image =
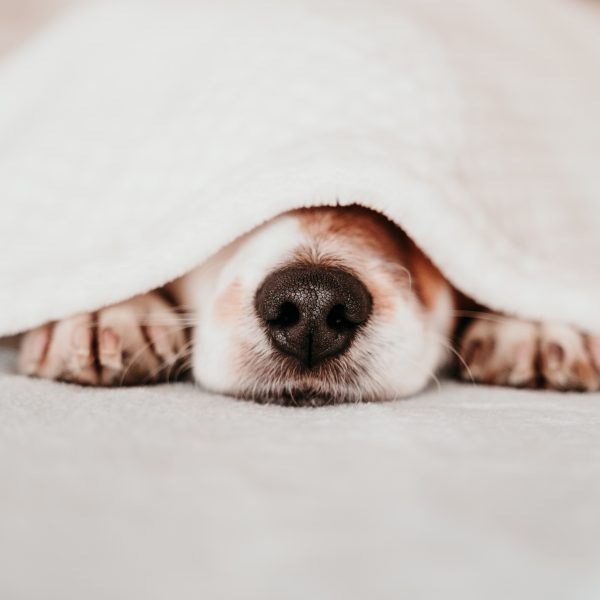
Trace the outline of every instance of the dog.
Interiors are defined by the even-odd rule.
[[[403,231],[378,212],[357,206],[300,209],[280,215],[230,244],[192,272],[158,290],[138,296],[90,314],[81,314],[32,330],[23,337],[18,364],[22,374],[83,384],[104,386],[169,381],[188,373],[208,391],[266,402],[301,405],[384,400],[415,395],[447,369],[468,381],[518,387],[584,391],[600,389],[600,338],[588,336],[567,325],[530,322],[489,312],[456,290]]]

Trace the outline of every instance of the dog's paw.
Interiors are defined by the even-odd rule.
[[[490,384],[533,388],[538,387],[568,391],[594,391],[600,389],[600,338],[588,337],[570,326],[560,325],[537,324],[516,319],[491,315],[486,319],[475,320],[467,328],[463,335],[460,346],[460,354],[464,362],[459,371],[464,380]]]
[[[185,360],[186,334],[179,316],[169,304],[157,293],[149,293],[103,309],[93,314],[82,314],[40,327],[27,333],[22,340],[18,365],[19,371],[26,375],[90,385],[118,385],[157,382],[174,376]]]
[[[574,328],[563,325],[541,325],[539,360],[541,373],[546,387],[561,390],[596,391],[600,388],[600,337],[586,336]]]

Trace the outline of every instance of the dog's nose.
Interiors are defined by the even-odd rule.
[[[287,267],[268,275],[256,294],[256,309],[277,349],[283,353],[294,357],[306,367],[312,368],[326,359],[340,354],[350,346],[358,328],[367,321],[371,312],[372,302],[370,294],[364,284],[353,275],[339,268],[329,267],[308,266],[304,267]]]

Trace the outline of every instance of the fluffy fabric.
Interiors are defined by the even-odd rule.
[[[359,202],[384,212],[408,231],[458,287],[491,307],[533,318],[565,321],[600,331],[600,282],[597,266],[600,249],[600,181],[597,174],[600,151],[600,18],[592,4],[554,0],[516,0],[501,2],[423,0],[346,2],[315,0],[240,3],[119,2],[79,9],[4,63],[0,71],[0,252],[0,334],[8,334],[79,311],[93,309],[165,283],[188,270],[247,229],[284,210],[301,205]]]

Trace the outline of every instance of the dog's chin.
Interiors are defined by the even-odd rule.
[[[362,385],[358,382],[352,385],[346,385],[342,384],[332,385],[316,380],[312,383],[308,380],[269,381],[261,378],[254,380],[247,379],[231,387],[216,389],[209,387],[199,382],[201,386],[211,391],[242,400],[254,401],[259,404],[293,407],[319,407],[343,404],[353,404],[382,401],[391,398],[379,391],[372,390],[369,384]]]
[[[313,386],[309,384],[291,384],[262,386],[258,383],[251,385],[237,387],[233,390],[221,392],[239,399],[253,401],[259,404],[292,407],[320,407],[347,404],[375,403],[407,398],[425,389],[429,382],[428,378],[403,389],[393,391],[385,389],[368,381],[362,386],[359,382],[351,386],[340,385],[328,387],[320,383]]]
[[[366,351],[355,350],[325,361],[316,367],[306,368],[293,359],[268,350],[245,347],[243,354],[244,359],[232,368],[226,368],[218,373],[216,368],[219,364],[226,365],[227,361],[217,360],[212,356],[214,368],[209,368],[209,356],[198,357],[193,377],[201,387],[212,392],[264,404],[295,407],[303,406],[314,407],[343,404],[353,404],[379,402],[410,396],[427,386],[430,369],[409,369],[393,368],[389,365],[402,364],[402,360],[389,360],[378,368]]]
[[[378,399],[365,396],[358,396],[355,391],[341,389],[328,391],[307,386],[293,388],[283,387],[279,390],[273,387],[263,390],[259,386],[235,391],[232,395],[239,399],[254,401],[255,403],[291,407],[321,407],[341,404],[371,402]]]
[[[313,368],[306,368],[293,359],[272,352],[266,361],[264,356],[248,362],[244,371],[245,375],[238,380],[231,395],[263,404],[271,404],[285,406],[306,406],[313,407],[347,403],[357,403],[381,399],[380,394],[374,394],[370,387],[368,374],[353,361],[349,360],[346,355],[327,360]]]
[[[326,366],[311,371],[300,369],[289,370],[287,376],[282,376],[282,370],[273,369],[271,364],[271,368],[257,369],[251,374],[225,385],[211,385],[208,381],[196,377],[196,382],[207,391],[267,405],[295,407],[318,407],[345,404],[375,403],[409,397],[425,388],[430,378],[425,374],[415,377],[415,372],[400,374],[396,381],[385,381],[383,377],[372,377],[358,369],[352,373],[352,368],[345,370],[331,369]]]

